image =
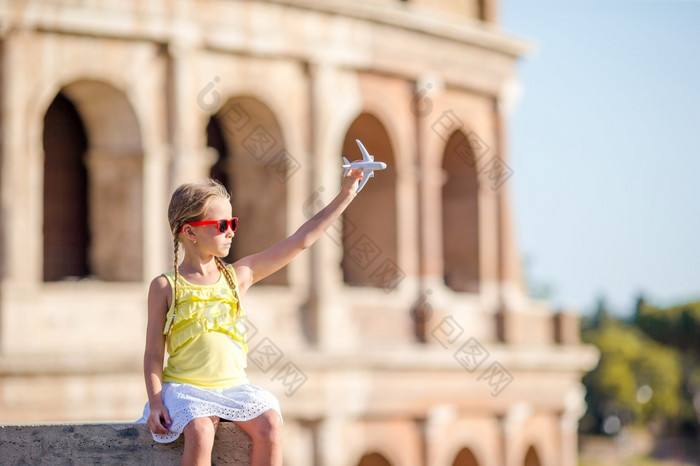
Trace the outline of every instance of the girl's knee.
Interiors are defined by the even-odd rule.
[[[258,437],[265,439],[270,442],[277,443],[281,439],[282,423],[281,418],[277,412],[273,410],[268,410],[255,419],[255,432]]]
[[[213,443],[218,423],[218,418],[213,419],[213,418],[206,417],[204,418],[196,418],[190,421],[185,427],[183,431],[186,442],[188,441],[200,444],[204,444]]]

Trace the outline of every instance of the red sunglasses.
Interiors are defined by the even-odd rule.
[[[230,219],[214,220],[207,220],[188,222],[181,227],[180,232],[182,232],[185,225],[196,226],[200,226],[213,224],[217,225],[217,229],[219,233],[225,233],[230,226],[233,233],[237,230],[238,223],[238,219],[239,218],[235,217]]]

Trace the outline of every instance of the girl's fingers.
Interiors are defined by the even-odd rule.
[[[156,411],[152,412],[147,424],[149,428],[153,433],[162,434],[167,434],[169,431],[167,426],[171,425],[171,420],[168,411],[164,407],[162,411]]]
[[[159,434],[167,434],[169,431],[166,426],[162,425],[159,421],[158,423],[153,423],[155,424],[153,428],[150,430],[154,433]]]

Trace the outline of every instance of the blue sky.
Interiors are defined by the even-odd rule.
[[[515,174],[509,179],[518,245],[535,294],[543,294],[558,307],[571,307],[585,314],[591,311],[598,296],[605,295],[610,306],[618,313],[629,313],[639,292],[658,305],[672,305],[700,298],[700,151],[697,140],[700,133],[700,1],[501,0],[501,27],[509,34],[532,41],[536,51],[518,62],[518,79],[523,90],[509,119],[509,163]]]

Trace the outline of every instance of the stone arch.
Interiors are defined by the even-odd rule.
[[[385,127],[377,117],[368,113],[361,113],[351,124],[344,138],[342,153],[350,161],[361,159],[360,151],[354,139],[359,139],[370,153],[388,165],[386,169],[376,173],[377,180],[370,180],[363,188],[362,195],[357,197],[344,213],[343,220],[343,250],[342,269],[345,283],[357,286],[369,286],[387,289],[393,288],[396,284],[391,281],[392,274],[382,272],[394,270],[398,267],[397,248],[397,227],[396,176],[395,159],[392,142]]]
[[[453,461],[452,466],[478,466],[479,464],[475,456],[470,449],[465,447],[460,450]]]
[[[444,179],[441,195],[442,199],[443,269],[445,284],[453,290],[463,292],[478,292],[480,279],[479,238],[478,180],[474,152],[465,134],[459,130],[453,133],[448,140],[443,153],[442,168]]]
[[[75,276],[82,278],[89,275],[106,281],[140,281],[143,274],[142,188],[143,182],[143,154],[141,133],[134,110],[124,93],[106,82],[86,79],[75,81],[62,87],[44,113],[44,199],[52,198],[44,207],[44,268],[44,279],[49,281]],[[51,233],[53,217],[48,213],[51,208],[71,215],[75,218],[84,217],[76,230],[83,230],[86,240],[83,246],[73,245],[74,252],[79,252],[86,257],[83,266],[70,265],[71,259],[67,255],[55,251],[57,238]],[[67,154],[73,167],[71,180],[82,185],[72,188],[84,194],[67,195],[69,187],[61,185],[54,171]],[[70,139],[56,138],[56,132],[60,130],[61,116],[70,115],[73,122],[71,128],[78,135]],[[79,207],[71,204],[74,199],[84,199]],[[81,143],[79,124],[86,139]],[[75,176],[82,169],[85,175]]]
[[[530,446],[527,450],[523,462],[523,466],[541,466],[541,462],[538,454],[534,446]]]
[[[392,466],[390,462],[382,455],[378,453],[374,452],[363,455],[359,462],[357,466]]]
[[[207,145],[216,152],[215,160],[210,171],[210,176],[222,182],[231,194],[234,213],[240,220],[240,228],[227,260],[232,262],[242,257],[259,252],[281,240],[287,235],[287,182],[300,166],[287,150],[282,131],[275,115],[268,105],[254,97],[238,96],[229,99],[209,120],[206,131]],[[286,267],[259,283],[271,285],[288,285],[288,276]]]

